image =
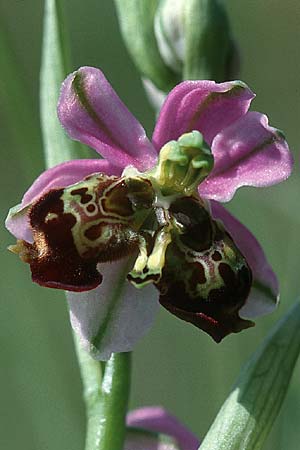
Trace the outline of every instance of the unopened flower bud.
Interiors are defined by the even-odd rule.
[[[229,69],[236,50],[232,40],[228,18],[224,6],[220,0],[161,0],[155,16],[155,33],[160,53],[167,66],[176,72],[180,73],[182,79],[212,79],[216,81],[223,81],[229,77]]]
[[[160,53],[167,66],[168,66],[177,73],[181,74],[183,69],[185,45],[185,16],[184,11],[186,7],[186,0],[166,0],[160,2],[155,17],[155,33]]]
[[[226,11],[221,0],[126,0],[115,0],[123,38],[132,57],[141,74],[146,91],[153,106],[158,110],[170,89],[183,80],[192,79],[206,79],[220,81],[236,77],[238,69],[238,57],[236,45],[233,40]]]
[[[172,70],[165,62],[159,50],[154,30],[154,20],[158,5],[158,0],[115,0],[116,8],[119,20],[120,28],[125,43],[130,54],[142,77],[149,80],[157,89],[161,90],[166,94],[177,84],[181,81],[181,77]]]

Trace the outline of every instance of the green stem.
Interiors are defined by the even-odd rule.
[[[129,395],[130,383],[130,353],[120,353],[112,355],[105,368],[101,389],[96,395],[89,397],[87,404],[88,419],[86,445],[85,450],[122,450],[124,442],[126,429],[125,422]]]
[[[86,405],[87,425],[86,450],[122,450],[125,436],[125,419],[129,394],[130,376],[130,353],[114,354],[105,365],[93,360],[81,347],[74,332],[74,338],[84,391],[84,397]],[[83,157],[81,146],[68,138],[64,132],[56,117],[56,104],[61,83],[66,75],[67,69],[65,26],[62,19],[61,10],[63,0],[45,0],[44,34],[41,73],[41,122],[44,141],[44,149],[47,168],[66,160]]]
[[[83,385],[84,398],[86,406],[87,422],[87,429],[85,450],[122,450],[124,442],[126,427],[125,421],[130,388],[130,353],[125,353],[113,354],[109,361],[100,365],[100,363],[92,358],[82,349],[76,334],[74,333],[74,339]]]
[[[100,363],[89,356],[89,354],[83,350],[79,341],[78,337],[74,331],[73,333],[73,337],[75,345],[76,353],[80,370],[83,387],[83,395],[85,402],[86,406],[87,414],[90,414],[88,412],[96,401],[101,393],[101,389],[102,373],[102,369]]]

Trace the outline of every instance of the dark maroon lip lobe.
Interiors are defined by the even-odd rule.
[[[83,285],[77,286],[59,283],[59,282],[52,281],[42,282],[41,280],[33,278],[33,281],[43,287],[53,288],[55,289],[68,291],[73,292],[82,292],[89,291],[94,289],[100,285],[102,280],[98,281],[91,285]]]

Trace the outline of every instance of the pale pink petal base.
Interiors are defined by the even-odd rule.
[[[181,83],[171,91],[162,107],[153,135],[153,143],[158,150],[167,142],[171,140],[176,140],[183,134],[195,130],[201,131],[206,141],[210,146],[215,137],[220,131],[234,122],[247,112],[254,95],[248,87],[240,81],[227,82],[218,84],[212,81],[200,80],[202,81],[186,81]]]
[[[242,186],[251,186],[262,187],[276,184],[288,178],[291,173],[293,160],[287,144],[284,137],[281,132],[276,129],[269,126],[267,116],[256,112],[249,112],[234,123],[220,132],[215,138],[212,145],[212,151],[214,158],[214,166],[213,170],[209,176],[199,187],[199,192],[202,197],[219,201],[224,202],[230,201],[236,190]]]
[[[100,172],[109,175],[120,175],[120,169],[103,159],[85,159],[81,160],[76,160],[68,161],[48,169],[39,176],[23,196],[22,203],[10,209],[5,225],[7,229],[18,239],[22,239],[28,242],[32,243],[33,239],[28,220],[28,207],[45,193],[52,189],[65,187],[77,183],[90,174]]]
[[[253,284],[248,298],[244,306],[239,312],[241,318],[249,319],[272,312],[278,303],[279,297],[279,291],[278,282],[276,276],[268,262],[264,253],[260,245],[251,232],[234,217],[219,203],[212,201],[211,204],[212,214],[214,218],[222,221],[225,227],[246,259],[252,271],[253,277]]]
[[[200,443],[196,436],[192,433],[184,426],[180,422],[177,418],[167,412],[164,408],[156,406],[151,407],[146,407],[135,410],[131,412],[127,415],[127,425],[131,427],[139,428],[171,436],[178,443],[180,450],[197,450],[200,444]]]
[[[168,436],[151,432],[150,431],[136,428],[128,428],[126,432],[126,437],[124,445],[123,450],[181,450],[181,449],[174,439]]]
[[[67,77],[62,86],[58,106],[58,115],[61,123],[71,138],[79,141],[90,146],[113,164],[123,169],[128,165],[132,165],[141,170],[149,169],[156,163],[157,153],[148,139],[142,126],[128,110],[100,70],[92,67],[82,67]]]
[[[79,293],[67,292],[67,299],[69,304],[71,323],[73,328],[78,335],[82,345],[96,360],[108,360],[113,352],[124,352],[131,351],[138,340],[145,335],[152,325],[159,306],[156,290],[153,285],[146,286],[140,291],[125,279],[133,264],[132,258],[126,258],[119,261],[98,265],[100,272],[103,276],[102,284],[94,290]]]
[[[124,445],[123,450],[181,450],[174,440],[168,437],[163,436],[152,432],[134,428],[128,428],[126,434],[126,439]]]
[[[9,209],[7,217],[5,221],[5,226],[10,233],[17,239],[21,239],[29,243],[33,243],[33,237],[31,229],[30,229],[28,213],[30,205],[31,204],[23,206],[21,203]]]

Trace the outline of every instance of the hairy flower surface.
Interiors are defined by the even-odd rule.
[[[268,186],[282,181],[291,174],[292,160],[287,144],[281,132],[269,126],[266,116],[248,110],[254,95],[244,83],[237,81],[218,84],[212,81],[185,81],[170,92],[160,112],[151,143],[146,136],[144,129],[125,107],[100,70],[84,66],[69,76],[63,84],[58,107],[58,117],[69,136],[94,148],[104,159],[76,160],[63,163],[44,172],[25,194],[21,204],[10,210],[6,226],[19,240],[10,248],[31,266],[33,280],[41,285],[67,290],[72,325],[79,334],[84,345],[96,358],[107,359],[112,352],[129,351],[151,325],[157,308],[155,289],[159,292],[159,302],[172,313],[204,330],[218,342],[226,335],[255,325],[248,319],[272,311],[278,299],[277,279],[255,237],[219,203],[229,201],[240,186]]]

